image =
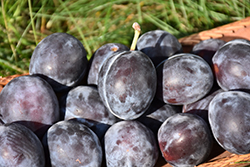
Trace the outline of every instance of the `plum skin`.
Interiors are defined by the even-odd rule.
[[[173,55],[182,52],[182,46],[181,44],[175,36],[168,32],[163,30],[151,30],[153,31],[149,31],[141,35],[137,43],[137,49],[148,55],[154,64],[156,66],[162,62],[162,61],[167,59]]]
[[[214,137],[219,144],[226,150],[232,153],[239,154],[246,154],[250,153],[249,138],[250,138],[249,134],[250,128],[249,119],[250,121],[250,96],[248,93],[241,91],[226,91],[218,94],[213,98],[209,105],[209,116],[208,114],[209,121]]]
[[[173,115],[177,113],[181,113],[182,111],[182,106],[173,105],[167,104],[156,98],[154,98],[154,99],[147,111],[142,116],[137,119],[136,120],[142,123],[147,127],[152,130],[156,137],[157,139],[157,134],[158,130],[163,122],[168,118]]]
[[[65,115],[64,119],[67,120],[73,118],[83,118],[88,119],[102,123],[111,125],[115,123],[118,119],[111,113],[110,112],[103,103],[99,95],[98,91],[99,90],[94,87],[90,86],[79,85],[68,92],[66,99]]]
[[[156,85],[157,79],[155,67],[149,57],[143,53],[139,51],[123,51],[125,52],[120,52],[109,57],[104,63],[100,71],[98,82],[98,88],[100,96],[104,104],[109,110],[112,113],[116,116],[121,119],[128,120],[132,120],[137,118],[141,116],[147,109],[153,100],[156,90]]]
[[[184,113],[190,113],[195,114],[201,117],[202,118],[209,124],[208,117],[208,111],[209,105],[211,101],[218,93],[219,93],[224,91],[222,89],[219,89],[212,91],[204,97],[197,101],[193,103],[188,104],[183,106],[182,111]]]
[[[156,67],[157,73],[157,90],[156,97],[166,103],[176,105],[183,105],[192,103],[202,98],[212,89],[214,81],[214,77],[211,68],[206,61],[199,56],[193,54],[187,53],[180,53],[172,56],[158,66]]]
[[[46,81],[50,83],[53,88],[56,92],[62,92],[67,90],[81,82],[87,72],[88,66],[87,53],[84,47],[80,41],[72,35],[65,33],[54,33],[44,38],[41,42],[39,42],[34,51],[31,57],[29,69],[29,74],[35,74],[39,75],[45,79]]]
[[[212,59],[217,50],[225,44],[226,42],[220,39],[210,38],[212,39],[209,39],[203,40],[193,46],[191,53],[201,56],[211,67],[212,69],[213,67]]]
[[[139,122],[134,120],[125,120],[116,123],[109,128],[104,137],[105,152],[106,162],[107,167],[113,167],[136,166],[144,166],[153,167],[158,159],[158,151],[157,142],[154,136],[152,131],[145,126]]]
[[[47,143],[52,167],[63,166],[67,167],[70,166],[74,167],[79,166],[84,167],[82,166],[87,166],[100,167],[102,163],[103,151],[99,139],[95,133],[89,128],[85,125],[75,120],[66,120],[64,121],[60,121],[56,123],[50,127],[47,133]]]
[[[58,100],[56,95],[52,88],[46,81],[39,77],[34,75],[28,75],[26,76],[20,76],[10,81],[3,89],[0,94],[1,103],[0,104],[0,117],[4,123],[18,122],[24,125],[30,129],[34,132],[41,138],[45,132],[52,124],[60,120],[59,105]]]
[[[130,49],[128,47],[122,44],[118,43],[108,43],[101,46],[101,47],[97,49],[91,58],[90,63],[91,61],[90,69],[88,73],[87,83],[90,85],[96,85],[98,84],[98,80],[99,72],[101,68],[101,67],[107,58],[113,54],[113,53],[118,52],[124,51]]]
[[[235,39],[224,44],[215,54],[212,59],[213,64],[216,78],[218,84],[222,89],[226,91],[236,89],[248,89],[250,88],[249,84],[250,80],[249,74],[250,76],[250,71],[248,67],[250,62],[250,41],[243,39]]]
[[[7,123],[9,124],[0,125],[0,143],[1,141],[0,150],[0,166],[3,167],[14,167],[12,166],[19,167],[27,166],[38,167],[45,167],[45,156],[43,147],[41,142],[37,136],[29,129],[23,125],[16,123]]]
[[[162,154],[165,159],[169,163],[174,166],[184,166],[191,167],[199,164],[203,162],[210,154],[213,143],[213,139],[208,126],[204,120],[198,116],[193,114],[185,113],[178,113],[168,118],[166,121],[164,121],[160,128],[158,132],[158,141],[160,148]]]

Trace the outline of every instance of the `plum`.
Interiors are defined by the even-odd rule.
[[[213,67],[212,59],[214,55],[226,42],[220,39],[210,38],[212,39],[208,39],[201,41],[193,46],[191,53],[201,56],[210,66],[212,69]]]
[[[69,121],[77,121],[85,125],[93,131],[98,137],[101,142],[103,142],[104,136],[106,132],[112,125],[107,124],[103,123],[88,119],[84,118],[71,118],[73,119],[69,119]]]
[[[114,53],[117,52],[125,51],[130,49],[126,46],[122,44],[118,43],[108,43],[103,45],[99,48],[98,48],[92,56],[91,58],[91,62],[90,69],[88,73],[87,83],[90,85],[97,85],[98,83],[98,77],[100,69],[103,64],[104,61],[110,56]]]
[[[157,136],[158,130],[163,122],[168,118],[173,115],[177,113],[181,113],[182,111],[182,106],[180,106],[168,104],[165,103],[156,98],[155,97],[147,111],[140,117],[137,120],[142,123],[150,129],[151,129],[153,133]]]
[[[136,166],[143,166],[152,167],[155,165],[158,158],[159,151],[157,146],[157,142],[151,130],[139,122],[134,120],[124,120],[126,121],[121,121],[114,124],[108,129],[104,137],[106,164],[107,167],[113,167]]]
[[[182,107],[181,105],[177,106],[179,105],[173,105],[164,103],[161,107],[157,108],[156,106],[160,104],[161,104],[160,100],[155,99],[152,103],[148,111],[146,112],[148,112],[146,116],[146,117],[154,119],[159,121],[163,123],[167,118],[177,113],[180,113],[182,109]],[[156,107],[155,108],[155,109],[152,108]]]
[[[54,33],[44,38],[41,42],[39,42],[34,51],[31,57],[29,69],[29,74],[36,74],[40,76],[50,83],[53,89],[57,92],[62,92],[68,90],[72,87],[75,86],[82,81],[86,74],[88,69],[88,62],[86,50],[82,44],[78,39],[71,35],[66,33]]]
[[[214,77],[211,69],[207,62],[199,56],[193,54],[187,53],[181,53],[173,56],[164,61],[158,66],[156,67],[157,75],[157,90],[156,97],[168,104],[179,105],[183,105],[195,102],[203,97],[210,91],[213,86],[214,81]]]
[[[221,147],[228,151],[232,153],[239,154],[246,154],[250,153],[250,144],[249,146],[250,138],[250,94],[242,91],[225,91],[216,95],[212,100],[209,105],[209,116],[208,114],[209,121],[214,137]]]
[[[70,90],[67,95],[66,100],[65,115],[65,119],[78,118],[82,118],[91,119],[91,120],[110,125],[114,124],[118,120],[106,107],[103,103],[99,95],[99,94],[98,90],[94,87],[90,86],[86,86],[80,85]]]
[[[133,42],[131,46],[131,50],[115,53],[105,60],[101,68],[99,73],[98,84],[98,90],[101,98],[104,104],[109,110],[112,113],[117,117],[121,119],[128,120],[132,120],[137,118],[141,116],[147,109],[151,103],[155,95],[157,78],[156,74],[156,70],[150,58],[145,54],[143,52],[134,50],[135,43]],[[138,24],[133,24],[133,26],[136,25],[135,37],[133,41],[137,41],[136,40],[136,32],[141,30],[140,29]]]
[[[37,167],[45,167],[45,156],[43,147],[41,142],[37,136],[29,129],[23,125],[16,123],[8,123],[4,125],[0,125],[0,166],[3,167]]]
[[[98,82],[98,90],[101,98],[103,102],[110,112],[120,119],[129,120],[135,119],[141,116],[147,109],[151,103],[155,95],[156,89],[156,71],[154,66],[150,59],[143,53],[139,51],[125,51],[117,54],[114,54],[107,59],[104,63],[100,71]]]
[[[34,132],[40,137],[44,135],[49,126],[60,120],[58,99],[54,91],[50,85],[43,79],[37,76],[29,75],[25,76],[20,76],[10,81],[3,89],[0,93],[0,119],[5,123],[18,122],[24,125],[29,128]]]
[[[47,142],[51,165],[53,167],[59,167],[57,166],[64,167],[85,167],[89,166],[96,167],[100,167],[102,163],[103,157],[103,153],[100,141],[94,132],[89,128],[85,125],[77,121],[71,120],[63,120],[65,121],[60,121],[52,125],[49,129],[45,137]]]
[[[174,166],[178,166],[193,167],[201,163],[206,160],[210,154],[213,144],[213,140],[212,135],[208,126],[204,120],[200,117],[196,115],[188,113],[177,113],[166,120],[161,126],[158,132],[158,141],[162,155],[168,163]]]
[[[193,103],[188,104],[183,106],[183,108],[182,112],[185,113],[190,113],[195,114],[201,117],[202,118],[209,124],[208,117],[208,111],[209,105],[211,101],[218,93],[223,92],[223,90],[221,89],[217,89],[219,90],[209,92],[209,94],[208,94],[204,97],[197,101]]]
[[[141,35],[137,43],[137,49],[141,51],[150,57],[155,66],[156,66],[161,62],[166,59],[175,54],[183,52],[182,51],[182,46],[181,44],[175,36],[166,31],[162,30],[151,30],[153,31],[149,31]]]
[[[250,41],[243,39],[237,39],[230,41],[223,45],[215,54],[212,59],[214,67],[216,79],[218,83],[218,84],[223,90],[242,89],[249,89],[250,87],[249,83],[250,81],[250,71],[248,67],[250,62]]]

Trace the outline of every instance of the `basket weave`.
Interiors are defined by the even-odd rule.
[[[247,17],[247,18],[228,24],[212,29],[204,31],[185,37],[179,39],[179,41],[182,45],[185,52],[190,52],[193,46],[203,40],[214,38],[219,39],[221,39],[227,42],[228,41],[233,40],[231,39],[241,38],[250,40],[250,17]]]
[[[212,38],[216,38],[221,39],[225,41],[229,41],[233,39],[240,38],[246,39],[250,40],[250,17],[245,18],[245,19],[221,26],[220,27],[204,31],[179,39],[179,40],[183,47],[184,52],[189,52],[191,51],[193,46],[203,40]],[[250,166],[250,154],[242,155],[238,155],[230,153],[229,152],[224,150],[220,147],[218,145],[213,148],[212,153],[206,162],[202,163],[196,167],[234,167],[238,166],[243,167]],[[6,77],[1,77],[0,75],[0,92],[4,86],[11,80],[16,77],[23,75],[29,75],[27,74],[22,74],[20,75],[14,75]],[[171,167],[171,165],[167,163],[166,162],[162,157],[160,157],[156,165],[156,167]]]
[[[217,146],[212,150],[212,152],[209,158],[203,163],[197,166],[198,167],[249,167],[250,165],[250,154],[240,155],[233,154]],[[170,164],[166,163],[166,161],[161,157],[159,160],[157,165],[155,166],[158,167],[172,167]],[[216,150],[217,149],[219,150]]]

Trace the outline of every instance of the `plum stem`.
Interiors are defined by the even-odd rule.
[[[131,51],[135,50],[138,39],[141,31],[140,25],[136,22],[135,23],[134,22],[132,26],[135,31],[134,36],[131,47],[130,48]]]

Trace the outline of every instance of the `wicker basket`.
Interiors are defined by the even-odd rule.
[[[250,17],[247,17],[247,18],[228,24],[213,29],[200,32],[180,39],[179,40],[183,47],[185,53],[186,52],[190,52],[193,46],[203,40],[214,38],[221,39],[225,41],[229,41],[233,39],[240,38],[246,39],[250,40]]]
[[[193,46],[203,40],[212,38],[216,38],[221,39],[225,41],[227,41],[238,38],[241,38],[250,40],[250,17],[245,18],[245,19],[222,26],[209,30],[203,31],[199,33],[195,34],[179,39],[179,40],[183,47],[184,52],[189,52],[191,51]],[[197,166],[200,167],[228,167],[226,166],[232,167],[241,166],[241,167],[245,166],[250,166],[250,154],[243,155],[239,155],[233,154],[223,149],[217,144],[215,143],[211,154],[207,161]],[[13,76],[4,77],[0,77],[0,92],[4,86],[12,79],[21,75],[11,75]],[[169,165],[160,155],[160,157],[156,165],[156,167],[171,167],[170,163]],[[23,75],[29,75],[27,74],[20,74]]]

